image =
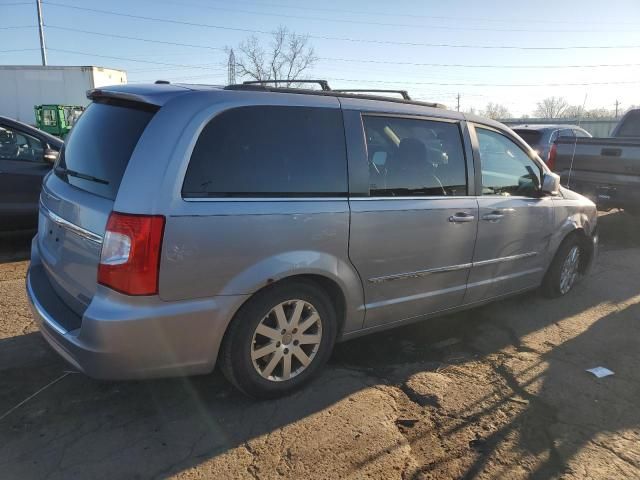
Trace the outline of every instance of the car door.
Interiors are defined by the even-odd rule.
[[[39,196],[44,175],[50,170],[52,164],[44,160],[44,154],[45,146],[41,140],[18,129],[7,125],[0,125],[0,229],[6,231],[36,228]]]
[[[472,129],[472,138],[476,163],[479,216],[477,240],[464,303],[471,303],[533,287],[541,282],[548,259],[548,250],[554,214],[552,198],[541,195],[542,169],[527,149],[505,133],[486,126],[474,125]]]
[[[361,197],[352,193],[350,200],[351,217],[349,255],[362,279],[366,304],[365,327],[373,327],[452,308],[462,303],[471,262],[477,227],[477,203],[471,191],[472,165],[468,166],[463,139],[464,126],[459,122],[442,119],[406,117],[345,111],[345,122],[349,130],[358,132],[360,139],[350,141],[350,185],[361,171],[367,180]],[[354,155],[360,160],[362,168],[354,167]]]

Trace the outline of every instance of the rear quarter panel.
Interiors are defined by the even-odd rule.
[[[362,285],[348,258],[349,209],[347,198],[279,199],[182,199],[181,189],[191,154],[200,133],[211,118],[227,109],[247,105],[317,106],[339,108],[336,98],[276,93],[225,91],[217,91],[186,95],[168,103],[158,113],[144,139],[147,143],[145,161],[133,159],[126,173],[126,193],[117,197],[118,209],[138,213],[162,214],[166,216],[166,223],[160,269],[159,294],[163,301],[176,301],[225,295],[243,295],[253,293],[273,282],[296,275],[309,274],[319,275],[334,281],[344,292],[347,308],[344,332],[361,328],[364,317]],[[174,115],[181,119],[178,123],[171,120]],[[183,125],[173,131],[171,125]]]

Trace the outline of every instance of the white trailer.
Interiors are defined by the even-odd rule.
[[[108,85],[127,84],[127,76],[125,71],[92,66],[12,66],[0,65],[0,116],[10,117],[31,125],[35,124],[34,106],[45,104],[85,106],[89,103],[85,92],[90,89]]]

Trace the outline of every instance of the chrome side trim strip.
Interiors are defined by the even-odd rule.
[[[468,195],[459,195],[455,196],[385,196],[356,197],[351,197],[348,199],[352,202],[371,201],[389,201],[412,200],[462,200],[460,199],[468,200],[472,200],[476,198],[476,197]]]
[[[370,278],[367,282],[374,283],[381,283],[394,280],[405,279],[418,278],[433,274],[463,270],[469,268],[478,267],[516,260],[532,257],[539,254],[536,252],[529,252],[527,253],[514,255],[492,259],[456,265],[435,268],[411,272],[390,275]]]
[[[102,244],[103,238],[102,236],[74,224],[59,216],[50,210],[40,200],[40,211],[57,225],[70,231],[81,237],[98,244]]]
[[[471,263],[467,263],[465,264],[455,265],[435,268],[418,271],[371,278],[367,280],[371,283],[379,283],[401,279],[418,278],[426,276],[431,274],[455,271],[470,268],[474,265]]]
[[[350,199],[346,197],[183,197],[182,200],[186,202],[262,202],[266,203],[271,202],[318,202],[341,201],[346,201]]]
[[[26,282],[28,294],[28,298],[31,304],[44,323],[45,323],[59,334],[64,335],[69,332],[60,325],[47,313],[43,307],[38,301],[33,291],[30,280],[29,276],[27,276],[27,282]]]
[[[473,266],[476,267],[482,266],[511,261],[532,257],[539,254],[536,252],[530,252],[526,253],[497,258],[491,259],[475,262],[473,262]]]
[[[406,297],[395,298],[388,300],[380,301],[364,305],[366,309],[370,310],[381,307],[387,307],[392,305],[414,301],[445,294],[466,289],[466,284],[455,286],[444,289],[406,296]]]
[[[544,269],[541,267],[536,268],[498,277],[467,284],[467,289],[490,284],[507,280],[510,280],[519,277],[532,274],[537,273]]]
[[[367,201],[389,201],[412,200],[457,200],[464,199],[468,200],[476,198],[473,196],[468,196],[461,195],[457,196],[401,196],[391,197],[387,196],[355,197],[342,196],[334,197],[181,197],[184,202],[313,202],[344,201],[358,202]],[[512,198],[521,198],[519,197],[509,197]]]

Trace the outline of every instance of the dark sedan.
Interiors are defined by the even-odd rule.
[[[38,203],[43,178],[51,169],[63,145],[63,141],[42,131],[23,123],[4,117],[0,117],[0,232],[5,232],[36,229],[38,218]]]

